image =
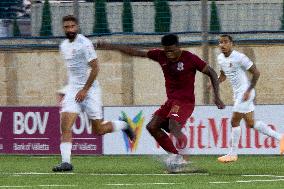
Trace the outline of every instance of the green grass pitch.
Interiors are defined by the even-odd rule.
[[[273,189],[284,188],[284,159],[280,156],[240,156],[237,162],[229,164],[222,164],[217,162],[217,156],[191,156],[190,160],[194,163],[190,166],[206,169],[208,173],[167,174],[163,165],[155,156],[138,155],[120,156],[73,156],[72,162],[75,168],[73,172],[69,173],[52,173],[51,168],[60,161],[60,156],[22,156],[0,155],[0,188],[74,188],[119,189],[131,188],[138,189],[168,189],[190,188],[193,189],[235,189],[239,188],[246,189]]]

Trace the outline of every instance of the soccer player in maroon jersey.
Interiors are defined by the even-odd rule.
[[[173,34],[169,34],[162,37],[161,42],[163,49],[157,49],[146,51],[124,45],[113,44],[100,41],[97,44],[99,48],[111,50],[116,50],[132,56],[147,57],[159,63],[163,71],[167,96],[167,100],[154,114],[152,119],[147,125],[147,129],[163,149],[172,154],[180,154],[169,137],[165,132],[166,131],[172,134],[177,140],[179,148],[185,148],[187,142],[187,138],[181,131],[182,127],[191,115],[194,109],[195,103],[194,87],[196,71],[199,71],[209,76],[213,87],[214,95],[214,101],[219,109],[223,109],[225,106],[219,95],[219,86],[216,72],[205,62],[197,56],[189,51],[181,50],[179,46],[178,36]],[[175,159],[181,159],[182,155],[176,155]]]

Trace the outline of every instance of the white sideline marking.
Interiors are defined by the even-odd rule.
[[[276,177],[276,175],[243,175],[241,176],[248,177]]]
[[[52,159],[56,157],[46,156],[30,156],[32,157],[28,157],[31,158],[44,159]]]
[[[44,187],[75,187],[78,185],[58,185],[54,184],[52,185],[39,185],[37,186]]]
[[[1,186],[0,184],[0,188],[25,188],[40,187],[75,187],[78,185],[59,185],[53,184],[55,185],[34,185],[32,186],[28,185],[30,186],[26,185],[27,186],[23,185],[14,186],[10,185],[3,185]]]
[[[215,184],[226,184],[231,182],[225,182],[219,181],[221,182],[210,182],[208,183]]]
[[[132,173],[134,174],[128,173],[71,173],[69,172],[65,173],[65,172],[56,173],[32,172],[20,172],[18,173],[0,173],[0,175],[12,175],[16,176],[25,175],[62,175],[60,174],[65,175],[67,174],[72,175],[82,175],[99,176],[188,176],[193,175],[191,176],[197,175],[206,176],[210,175],[207,173],[191,173],[185,174],[187,173],[177,174],[161,174],[155,173],[151,174],[144,173],[146,174],[140,173]]]
[[[234,182],[239,183],[244,183],[259,182],[271,182],[284,181],[284,179],[271,179],[273,180],[269,179],[271,180],[238,180]]]
[[[0,175],[6,175],[17,176],[32,175],[75,175],[75,173],[69,173],[59,172],[57,173],[0,173]]]
[[[185,184],[183,183],[118,183],[116,184],[105,184],[103,185],[114,186],[132,186],[147,185],[176,185]]]
[[[34,186],[16,186],[2,185],[4,186],[0,186],[0,188],[29,188]]]
[[[211,184],[221,184],[236,183],[245,183],[260,182],[273,182],[284,181],[284,179],[260,179],[256,180],[240,180],[228,182],[224,181],[223,183],[223,181],[215,182],[208,182]]]
[[[128,173],[120,173],[116,174],[108,173],[92,173],[89,175],[96,176],[101,176],[99,175],[104,176],[181,176],[198,175],[204,175],[206,176],[210,174],[206,173],[189,173],[185,174],[187,173],[177,174],[157,174],[159,173],[155,174],[156,173],[151,174],[150,172],[150,174],[144,173],[146,174],[140,173],[142,174],[138,173],[132,173],[134,174]]]

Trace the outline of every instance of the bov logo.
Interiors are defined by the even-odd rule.
[[[142,117],[142,111],[141,111],[132,119],[129,117],[127,115],[123,110],[121,113],[120,119],[123,120],[127,120],[128,124],[130,124],[131,128],[132,128],[136,135],[136,140],[133,142],[130,141],[125,133],[123,133],[123,137],[125,144],[127,152],[132,152],[136,151],[141,135],[142,131],[142,127],[144,122],[144,117]]]

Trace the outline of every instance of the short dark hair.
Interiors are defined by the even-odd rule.
[[[232,43],[233,41],[233,40],[232,36],[231,36],[227,34],[223,34],[219,36],[222,37],[227,37]]]
[[[177,35],[173,34],[166,34],[168,35],[164,35],[161,40],[161,44],[164,46],[178,45],[179,44],[179,40]]]
[[[64,16],[62,19],[62,23],[68,21],[72,21],[76,23],[77,25],[78,23],[78,21],[76,17],[72,15],[66,15],[68,16]]]

